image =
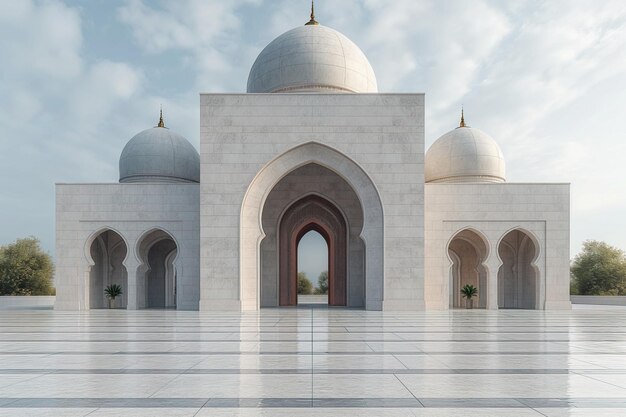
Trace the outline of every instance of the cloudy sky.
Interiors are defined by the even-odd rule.
[[[455,126],[463,103],[468,123],[489,133],[499,142],[507,160],[509,182],[572,182],[572,255],[578,251],[584,239],[599,239],[626,249],[626,4],[625,0],[516,0],[317,0],[317,20],[344,33],[363,49],[376,71],[380,92],[426,92],[426,146]],[[54,252],[54,182],[117,182],[118,157],[125,143],[136,133],[157,123],[159,104],[163,104],[168,125],[199,147],[199,92],[244,92],[250,67],[260,50],[279,34],[308,21],[309,0],[92,0],[88,1],[22,0],[5,2],[0,9],[0,220],[0,245],[31,234],[40,238],[45,249]]]

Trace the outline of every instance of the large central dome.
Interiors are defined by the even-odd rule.
[[[377,81],[373,70],[367,58],[358,46],[338,31],[318,24],[308,24],[285,33],[274,40],[260,53],[250,72],[247,87],[247,93],[290,93],[294,92],[363,93],[377,93]]]

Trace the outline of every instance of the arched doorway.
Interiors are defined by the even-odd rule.
[[[297,276],[298,272],[297,257],[298,244],[303,236],[310,231],[315,230],[326,240],[328,247],[328,305],[333,306],[346,306],[347,284],[347,228],[345,220],[337,207],[329,201],[317,195],[312,195],[303,198],[290,206],[282,217],[279,228],[279,306],[297,306]]]
[[[93,264],[90,269],[89,276],[89,309],[100,309],[109,307],[109,301],[106,297],[105,290],[108,286],[116,284],[122,288],[122,295],[115,299],[115,308],[126,308],[127,304],[127,272],[123,262],[127,255],[127,246],[123,238],[117,233],[108,229],[96,235],[90,246],[90,254]]]
[[[308,196],[316,195],[328,201],[340,211],[346,224],[348,232],[347,241],[347,306],[351,308],[363,308],[366,304],[366,246],[362,236],[364,217],[361,203],[352,186],[334,171],[315,163],[309,163],[293,170],[283,177],[270,191],[264,203],[261,218],[264,235],[260,243],[260,283],[261,307],[279,307],[279,226],[284,215],[293,204]],[[301,239],[299,247],[304,243],[305,254],[310,235],[317,236],[318,244],[315,259],[319,262],[322,257],[321,252],[328,258],[328,246],[326,241],[317,231],[310,231]],[[327,295],[323,301],[318,297],[300,297],[297,302],[301,304],[321,303],[328,304]],[[312,282],[316,284],[320,274],[308,275]],[[325,265],[321,270],[328,272],[328,260],[322,260]],[[308,266],[299,262],[299,271],[301,266]],[[302,251],[298,250],[298,256]],[[309,267],[307,271],[314,269]]]
[[[314,304],[319,305],[328,304],[328,285],[329,249],[328,242],[321,234],[314,230],[311,230],[303,235],[298,244],[297,251],[298,275],[298,304]]]
[[[384,241],[383,237],[384,223],[382,204],[377,189],[369,176],[352,160],[340,152],[320,143],[310,142],[295,147],[285,152],[262,168],[248,187],[242,205],[240,220],[239,262],[241,309],[254,310],[260,307],[278,307],[278,216],[284,212],[283,206],[305,195],[314,194],[324,195],[337,204],[346,215],[350,230],[349,296],[348,301],[350,307],[364,307],[369,310],[382,310],[384,287]],[[275,215],[267,216],[268,208],[279,185],[299,170],[318,169],[334,174],[334,180],[297,181],[293,188],[284,188],[290,198],[281,198],[283,205],[277,204]],[[356,202],[353,212],[341,200],[347,198]],[[210,293],[211,286],[209,281],[203,287],[203,291]],[[346,193],[339,185],[344,184],[350,189]],[[200,305],[208,305],[210,300],[202,300]]]
[[[142,306],[146,308],[162,309],[167,308],[176,308],[177,283],[176,270],[174,262],[178,254],[178,247],[173,238],[165,231],[158,229],[147,234],[140,240],[138,253],[142,261],[139,271],[137,280],[139,297],[143,298]]]
[[[487,258],[488,252],[488,248],[486,242],[479,234],[472,230],[466,229],[455,235],[448,246],[448,254],[452,262],[450,273],[450,308],[466,308],[465,300],[462,298],[461,289],[466,285],[472,285],[478,289],[477,299],[475,299],[474,305],[485,309],[487,300],[487,271],[484,263]]]
[[[528,234],[520,230],[513,230],[505,235],[499,244],[498,253],[502,263],[498,273],[498,308],[503,309],[533,309],[537,308],[538,290],[538,270],[533,264],[538,255],[537,245]]]

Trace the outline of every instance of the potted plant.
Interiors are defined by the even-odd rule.
[[[109,308],[111,309],[115,308],[115,300],[118,296],[122,295],[122,288],[120,285],[116,284],[112,284],[112,285],[107,286],[104,291],[106,295],[106,296],[109,300]]]
[[[461,290],[462,297],[467,299],[466,302],[466,308],[471,309],[473,309],[473,297],[475,297],[478,293],[478,289],[472,285],[468,284],[466,284]]]

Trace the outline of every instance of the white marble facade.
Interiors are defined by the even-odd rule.
[[[569,309],[569,184],[519,184],[506,182],[505,159],[496,141],[480,130],[462,124],[441,137],[426,154],[424,132],[424,94],[380,94],[372,68],[360,49],[337,31],[313,24],[285,33],[261,53],[250,74],[248,93],[200,95],[200,155],[184,138],[166,130],[164,122],[135,136],[124,149],[120,163],[120,184],[57,184],[57,309],[79,310],[107,307],[101,291],[108,284],[120,284],[125,292],[117,307],[130,309],[169,308],[211,311],[244,311],[280,306],[279,266],[281,262],[278,231],[283,214],[304,197],[317,196],[338,209],[346,223],[346,307],[374,310],[441,310],[465,307],[457,292],[466,282],[478,287],[477,308]]]
[[[132,309],[140,309],[149,307],[149,266],[147,244],[151,246],[165,240],[171,240],[176,246],[175,258],[171,260],[175,269],[176,281],[175,302],[169,306],[187,310],[198,310],[199,248],[199,184],[136,183],[130,184],[56,184],[56,263],[55,282],[57,293],[55,308],[67,310],[81,310],[106,306],[94,299],[94,292],[90,289],[94,285],[93,268],[113,269],[110,277],[104,277],[104,286],[113,283],[121,284],[124,294],[124,303],[117,306]],[[126,278],[115,281],[116,265],[98,265],[91,249],[102,234],[110,231],[123,240],[119,256]]]

